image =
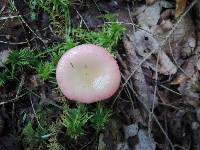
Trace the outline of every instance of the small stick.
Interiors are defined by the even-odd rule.
[[[36,113],[35,110],[32,100],[31,94],[29,94],[30,98],[31,106],[33,110],[33,112],[39,127],[42,129],[44,129],[41,125],[38,118]]]

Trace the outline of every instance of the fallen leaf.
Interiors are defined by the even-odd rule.
[[[124,143],[120,143],[117,145],[117,149],[115,150],[130,150],[128,145],[127,142],[122,142]]]
[[[166,20],[175,16],[175,10],[173,9],[168,9],[164,10],[160,15],[160,18],[158,22],[158,25],[162,20]]]
[[[174,64],[166,54],[164,51],[161,51],[158,53],[159,57],[159,70],[158,68],[159,73],[166,75],[172,75],[176,73],[177,72],[177,68]]]
[[[98,150],[104,150],[117,149],[119,143],[121,143],[121,140],[122,134],[120,130],[123,126],[122,127],[122,122],[119,120],[112,118],[114,119],[111,119],[104,133],[102,134],[100,134],[98,148]]]
[[[179,71],[176,75],[175,79],[170,82],[171,85],[178,85],[183,83],[187,81],[189,77],[191,79],[196,76],[194,75],[198,72],[197,71],[195,67],[195,60],[193,60],[194,58],[195,57],[191,58],[185,61],[184,63],[181,67],[183,71]]]
[[[131,36],[135,50],[135,52],[139,55],[144,58],[149,55],[149,53],[153,50],[155,50],[155,54],[159,48],[159,44],[157,40],[150,34],[145,31],[141,30],[139,30],[135,32],[134,33],[132,37]]]
[[[176,9],[175,16],[176,18],[180,16],[184,11],[186,7],[187,1],[188,0],[176,0]]]
[[[188,126],[190,123],[192,121],[188,119],[190,118],[185,116],[188,116],[187,111],[184,109],[180,109],[182,110],[178,110],[171,113],[169,111],[167,114],[167,122],[169,135],[174,137],[176,140],[180,141],[180,145],[182,145],[184,147],[189,146],[187,145],[191,142],[190,133],[188,135],[187,129],[188,131]]]
[[[133,37],[129,35],[126,36],[128,37],[124,37],[123,41],[125,49],[126,49],[127,56],[127,60],[129,64],[129,66],[130,72],[134,72],[133,76],[132,77],[132,81],[137,94],[138,99],[146,108],[150,110],[154,104],[155,108],[157,105],[157,97],[154,97],[154,94],[153,87],[149,86],[146,81],[143,70],[141,67],[140,63],[142,60],[137,56],[136,51],[137,48]]]
[[[154,54],[159,54],[159,66],[160,64],[158,71],[162,74],[167,75],[171,75],[176,73],[177,69],[177,68],[166,54],[164,51],[162,51],[158,53],[159,47],[159,42],[150,34],[142,30],[138,30],[131,36],[133,43],[134,47],[134,51],[140,56],[143,58],[147,57],[153,50],[155,51]],[[156,71],[155,68],[156,67],[152,67],[153,70]],[[150,56],[149,60],[151,58]],[[156,65],[155,63],[154,66]],[[154,65],[149,65],[152,66]]]
[[[161,25],[161,29],[162,27],[163,32],[166,32],[171,30],[173,26],[173,23],[168,19],[169,20],[165,20]]]
[[[146,0],[146,4],[149,5],[153,5],[151,4],[155,3],[156,0]]]
[[[138,134],[138,130],[139,130],[138,124],[132,124],[128,126],[124,126],[123,128],[125,137],[127,139],[130,137],[136,136]]]
[[[159,18],[160,20],[160,15],[163,8],[169,8],[173,6],[168,2],[164,0],[160,0],[158,1],[157,1],[151,5],[147,7],[146,5],[142,5],[142,6],[136,9],[136,14],[139,14],[136,17],[139,25],[143,28],[146,28],[151,29],[152,27],[157,25]]]
[[[154,139],[152,137],[146,130],[140,129],[138,133],[138,135],[139,143],[135,146],[135,150],[154,150],[156,149],[156,145]]]
[[[199,73],[196,67],[195,66],[195,61],[196,61],[195,57],[191,57],[188,61],[187,66],[185,70],[185,74],[186,72],[188,77],[189,76],[191,78],[186,77],[184,81],[184,82],[181,83],[178,89],[181,94],[183,95],[182,100],[196,108],[200,106],[199,95],[200,88],[199,77]]]
[[[139,129],[138,125],[136,122],[135,124],[131,124],[127,126],[124,126],[123,129],[125,136],[126,139],[129,146],[129,149],[142,150],[155,150],[156,146],[154,140],[151,136],[152,135],[147,132],[147,131],[143,129]]]

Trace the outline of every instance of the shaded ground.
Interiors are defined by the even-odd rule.
[[[199,58],[199,21],[194,8],[198,5],[192,1],[188,2],[184,13],[175,18],[175,1],[156,1],[154,4],[146,6],[144,2],[136,1],[127,1],[117,0],[115,1],[86,1],[88,2],[73,1],[70,9],[71,23],[73,28],[79,26],[90,31],[98,31],[105,22],[105,20],[98,16],[108,13],[116,15],[118,22],[126,27],[126,31],[118,44],[116,58],[120,66],[123,80],[120,88],[115,97],[110,100],[105,102],[106,107],[113,110],[113,115],[105,129],[97,134],[89,123],[85,128],[87,134],[75,140],[65,135],[66,129],[61,126],[54,139],[44,133],[45,137],[37,144],[31,143],[32,139],[28,142],[24,140],[22,133],[27,117],[32,121],[33,125],[38,126],[38,122],[33,108],[37,109],[37,115],[41,114],[48,124],[56,121],[56,120],[62,112],[58,106],[61,102],[50,82],[39,82],[31,70],[25,72],[25,74],[17,76],[18,82],[9,81],[0,90],[0,150],[43,149],[50,149],[47,145],[56,141],[62,145],[62,149],[115,150],[130,150],[135,149],[140,150],[167,149],[183,149],[200,150],[200,108],[199,93],[200,89],[199,78],[200,63]],[[0,2],[0,59],[5,56],[7,51],[29,47],[45,52],[53,43],[58,43],[64,41],[63,35],[55,33],[49,25],[49,17],[43,10],[37,12],[35,20],[31,19],[31,15],[30,10],[25,3],[19,0],[15,0],[15,4],[16,10],[10,12],[10,4],[5,0]],[[67,102],[71,108],[75,106],[74,102]],[[20,96],[24,91],[28,91],[27,94]],[[52,59],[47,56],[45,59]],[[95,104],[90,107],[95,108]],[[114,22],[106,22],[111,24]],[[40,130],[36,132],[44,132]]]

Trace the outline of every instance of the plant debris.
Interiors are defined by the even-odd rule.
[[[134,149],[139,150],[171,149],[175,150],[184,149],[199,150],[200,144],[200,80],[199,76],[200,66],[200,49],[199,45],[200,27],[200,2],[196,0],[108,0],[82,0],[58,0],[54,1],[36,0],[1,0],[0,5],[0,131],[0,150],[35,150],[41,150],[45,149],[52,150],[87,150],[130,150]],[[104,47],[118,63],[121,73],[122,80],[119,89],[114,96],[102,102],[91,104],[80,104],[69,100],[61,93],[56,81],[56,66],[61,56],[68,50],[76,46],[89,43]]]

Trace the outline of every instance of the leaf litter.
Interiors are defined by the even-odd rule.
[[[195,18],[192,17],[192,6],[187,12],[187,10],[193,3],[186,0],[169,1],[161,0],[146,0],[147,5],[139,1],[134,3],[122,1],[99,1],[96,3],[99,9],[90,9],[86,11],[82,11],[77,8],[80,18],[84,18],[89,29],[93,29],[97,26],[101,26],[102,20],[89,15],[91,10],[98,16],[103,12],[109,12],[117,15],[119,22],[124,23],[127,29],[121,44],[118,48],[119,53],[118,60],[121,66],[124,86],[122,92],[117,98],[113,108],[116,113],[115,118],[111,119],[108,126],[104,132],[97,135],[98,139],[95,146],[91,146],[90,149],[96,148],[99,150],[110,150],[114,149],[123,150],[135,149],[139,150],[170,149],[191,149],[198,150],[200,145],[199,135],[200,131],[200,111],[199,94],[200,90],[199,77],[200,63],[198,38],[199,32],[199,24],[195,24]],[[59,39],[49,28],[44,33],[39,31],[40,28],[27,17],[26,20],[35,33],[25,31],[19,20],[15,18],[5,23],[3,28],[7,30],[1,30],[1,34],[11,33],[13,37],[7,36],[1,36],[0,40],[5,41],[0,47],[0,65],[3,65],[10,49],[17,48],[25,45],[28,38],[32,47],[45,49],[46,43],[41,44],[41,40],[37,37],[42,37],[50,43]],[[30,84],[29,89],[35,89],[40,88],[40,94],[43,99],[42,103],[57,105],[54,100],[59,99],[51,88],[44,88],[35,75],[31,75],[26,84]],[[2,132],[0,123],[0,139],[1,145],[0,149],[21,149],[17,143],[15,138]],[[0,15],[3,11],[3,17],[8,17],[6,9],[6,1],[2,1]],[[45,16],[38,24],[47,24],[48,20]],[[0,117],[7,121],[9,117],[4,112]],[[33,106],[38,106],[37,101],[39,99],[34,96]],[[20,111],[22,114],[31,110],[31,107]],[[1,97],[5,92],[5,87],[1,92]],[[76,18],[71,19],[76,21]],[[11,14],[14,16],[18,14]]]
[[[182,124],[185,120],[185,117],[179,117],[178,112],[174,114],[178,116],[177,118],[173,118],[170,113],[166,115],[166,123],[163,125],[163,120],[157,112],[166,110],[170,111],[170,108],[178,110],[180,105],[184,112],[183,116],[191,115],[191,119],[196,123],[195,113],[197,112],[190,110],[194,113],[189,112],[185,112],[189,106],[195,108],[199,108],[199,84],[198,57],[194,53],[198,51],[196,31],[195,26],[189,12],[186,14],[177,25],[178,20],[177,16],[181,16],[185,9],[185,4],[180,4],[184,6],[179,6],[180,1],[177,3],[178,7],[183,7],[172,10],[169,2],[163,1],[156,1],[155,3],[149,6],[141,6],[138,8],[136,13],[137,23],[141,28],[135,27],[135,31],[127,34],[123,41],[126,55],[127,55],[125,62],[127,62],[127,66],[131,73],[134,72],[130,79],[133,84],[132,88],[137,95],[138,101],[149,107],[146,109],[152,110],[152,104],[154,104],[153,111],[149,111],[157,114],[157,119],[161,122],[157,123],[154,119],[154,124],[161,124],[166,127],[165,125],[170,126],[163,131],[161,130],[162,134],[167,138],[168,136],[173,137],[171,134],[172,132],[176,138],[169,141],[168,146],[175,150],[177,145],[183,145],[186,149],[189,145],[188,141],[196,143],[197,141],[193,141],[192,138],[187,140],[179,141],[181,137],[178,132],[184,132],[179,130],[171,131],[173,127],[183,129],[186,133],[185,137],[190,138],[187,136],[195,136],[195,140],[197,140],[195,135],[185,130],[187,130],[184,124]],[[170,32],[172,33],[162,49],[160,49],[162,42]],[[161,100],[163,96],[157,94],[165,92],[165,101]],[[148,128],[152,128],[155,132],[155,125],[148,124]],[[178,123],[176,124],[171,123],[170,118]],[[166,3],[164,12],[163,7],[162,2]],[[191,128],[193,124],[186,121]],[[155,134],[160,130],[157,127]],[[160,146],[166,142],[162,143],[161,141]],[[143,141],[143,145],[147,144]],[[198,149],[195,145],[194,149]],[[198,125],[196,130],[199,130]],[[155,86],[158,87],[153,90]],[[177,125],[181,124],[181,127]],[[144,59],[145,61],[141,63]],[[176,28],[172,27],[176,26]]]

